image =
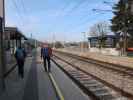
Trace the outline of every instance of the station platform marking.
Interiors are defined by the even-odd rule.
[[[65,100],[63,95],[56,82],[52,74],[50,73],[49,72],[49,76],[51,80],[57,94],[59,98],[59,100]]]

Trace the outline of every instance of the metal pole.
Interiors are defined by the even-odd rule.
[[[53,48],[54,50],[55,48],[55,34],[53,32],[52,40],[53,44],[52,42]]]
[[[83,46],[80,48],[82,48],[82,52],[85,51],[85,32],[82,32],[83,36],[83,41],[81,45]]]
[[[124,37],[124,43],[123,48],[124,46],[123,51],[125,57],[126,55],[127,43],[127,32],[125,28]]]
[[[4,53],[3,42],[3,24],[2,26],[3,22],[3,20],[4,19],[0,18],[0,89],[2,89],[3,90],[5,86],[4,83],[4,56],[3,53],[4,55],[3,51]]]
[[[86,33],[84,31],[84,52],[86,48]]]
[[[5,15],[4,11],[5,13],[4,8],[5,10],[4,5],[4,0],[0,0],[0,90],[3,90],[5,88],[4,75],[5,64],[4,61],[5,63],[4,58],[4,43],[3,40],[4,42],[3,36],[5,24]]]

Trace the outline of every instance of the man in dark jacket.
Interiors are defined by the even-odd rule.
[[[22,47],[20,46],[16,49],[15,56],[17,62],[18,68],[18,73],[21,78],[25,77],[24,76],[24,64],[26,56],[26,53],[24,48],[20,48]]]
[[[42,58],[44,62],[44,66],[46,73],[47,71],[50,72],[51,70],[51,65],[50,61],[52,54],[52,49],[48,46],[49,45],[45,43],[42,47],[41,50],[41,58]],[[47,68],[46,63],[48,63],[48,67]]]

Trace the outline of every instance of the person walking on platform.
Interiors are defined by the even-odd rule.
[[[20,46],[16,49],[15,56],[17,62],[18,68],[18,73],[21,78],[25,77],[24,76],[24,64],[26,56],[26,54],[25,49]]]
[[[43,59],[45,71],[48,72],[46,71],[51,72],[51,63],[50,62],[52,54],[52,50],[48,45],[46,42],[42,47],[41,50],[41,58]],[[48,66],[47,68],[47,64],[48,62]]]

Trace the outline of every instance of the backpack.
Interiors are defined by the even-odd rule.
[[[49,55],[49,49],[47,48],[43,48],[43,55],[44,57],[48,57]]]
[[[17,59],[21,60],[25,58],[24,54],[24,50],[22,49],[17,49],[16,52]]]

